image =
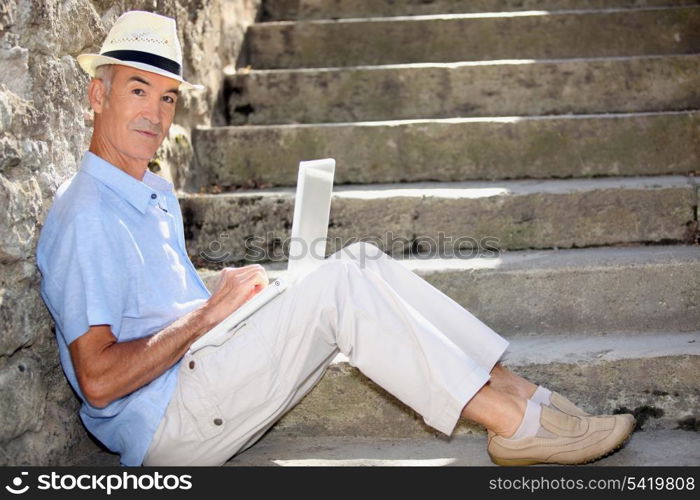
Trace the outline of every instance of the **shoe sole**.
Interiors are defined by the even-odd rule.
[[[632,436],[635,427],[633,426],[629,433],[617,444],[612,448],[605,452],[584,461],[567,462],[563,461],[555,461],[549,462],[528,458],[518,458],[510,459],[494,457],[489,453],[492,462],[497,465],[506,466],[526,466],[540,464],[552,464],[575,465],[584,465],[601,459],[613,453],[622,447]]]

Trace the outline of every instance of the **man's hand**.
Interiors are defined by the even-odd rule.
[[[234,311],[267,286],[269,281],[265,270],[260,264],[254,264],[238,268],[224,268],[219,275],[219,280],[211,296],[203,308],[208,321],[212,325],[217,325]]]

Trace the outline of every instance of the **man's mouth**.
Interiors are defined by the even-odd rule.
[[[157,137],[157,134],[152,132],[141,130],[135,130],[139,133],[145,136],[152,138]]]

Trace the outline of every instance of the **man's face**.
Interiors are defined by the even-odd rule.
[[[92,107],[99,116],[100,124],[99,129],[102,141],[122,155],[131,159],[147,161],[151,159],[167,134],[174,117],[180,82],[174,79],[122,65],[116,65],[114,69],[110,94],[104,96],[104,88],[98,80],[92,82],[99,87],[90,91]]]

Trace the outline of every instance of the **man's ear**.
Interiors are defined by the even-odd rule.
[[[89,84],[88,89],[88,96],[89,102],[91,107],[95,113],[101,113],[104,105],[105,95],[105,89],[104,84],[102,80],[96,78],[92,78]]]

